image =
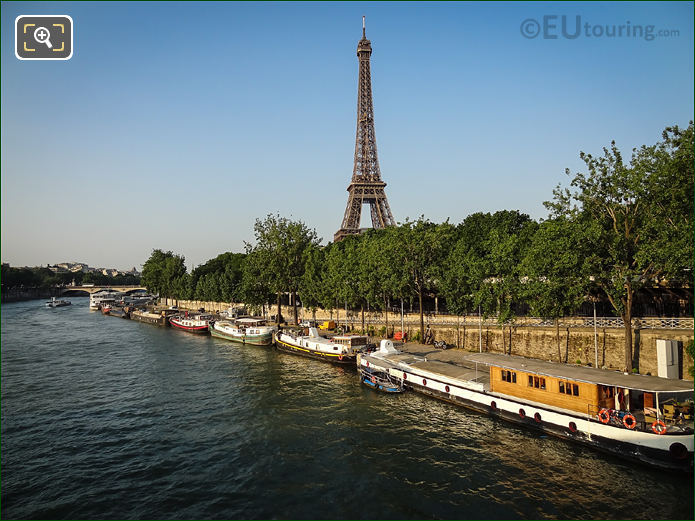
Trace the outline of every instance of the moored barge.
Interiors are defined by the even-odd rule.
[[[383,340],[378,352],[358,356],[358,367],[386,373],[406,388],[457,404],[625,458],[663,468],[693,471],[693,382],[617,372],[491,353],[466,353],[463,361],[454,363],[427,360],[423,357],[397,351]]]
[[[131,312],[130,317],[133,320],[145,323],[164,327],[169,324],[169,317],[175,314],[179,314],[178,310],[165,309],[158,312],[138,309]]]
[[[189,315],[187,311],[183,314],[175,315],[169,318],[169,321],[172,327],[189,332],[195,333],[206,334],[208,333],[209,324],[213,321],[214,317],[209,314],[193,314]]]
[[[308,336],[282,331],[275,334],[275,342],[278,349],[284,351],[337,364],[355,364],[358,353],[365,351],[369,348],[368,336],[358,335],[338,335],[331,338],[320,337],[316,327],[310,327]]]
[[[272,344],[274,331],[277,331],[277,326],[267,326],[264,319],[249,317],[244,317],[233,320],[226,320],[216,321],[209,325],[209,330],[212,336],[244,344],[249,344],[263,346]]]

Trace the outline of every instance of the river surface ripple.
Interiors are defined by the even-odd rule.
[[[87,298],[72,298],[73,306],[48,310],[41,301],[2,304],[2,518],[109,518],[132,519],[256,518],[545,519],[693,519],[693,477],[672,474],[629,463],[413,393],[383,396],[360,385],[355,371],[258,347],[244,347],[225,341],[90,313]]]

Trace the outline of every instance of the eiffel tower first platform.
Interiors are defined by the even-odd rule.
[[[374,124],[374,116],[371,85],[370,58],[372,52],[371,43],[366,37],[363,16],[363,37],[358,43],[357,54],[359,67],[356,143],[355,148],[353,173],[351,182],[347,189],[349,196],[341,228],[334,234],[334,242],[339,241],[349,235],[359,234],[362,206],[369,203],[373,228],[382,228],[395,224],[384,189],[387,183],[382,182],[378,160]]]

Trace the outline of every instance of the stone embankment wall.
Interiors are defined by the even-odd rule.
[[[56,288],[12,288],[2,293],[1,298],[1,302],[10,302],[30,300],[42,298],[48,298],[59,295],[59,290]]]
[[[524,319],[520,319],[520,324],[500,326],[492,319],[485,320],[481,327],[478,317],[462,317],[438,315],[426,317],[425,324],[429,323],[436,340],[442,340],[461,349],[472,351],[497,352],[545,360],[594,365],[596,348],[593,327],[581,327],[585,319],[578,317],[561,318],[559,332],[554,325],[543,326],[523,324]],[[656,339],[676,340],[684,344],[694,338],[693,329],[652,328],[644,329],[635,328],[634,333],[633,358],[641,374],[657,374]],[[620,327],[598,327],[597,335],[598,366],[613,369],[621,369],[624,359],[624,329]],[[390,336],[401,329],[400,315],[388,314],[388,333],[386,329],[384,313],[365,313],[365,327],[372,336],[379,337]],[[324,311],[320,309],[314,314],[317,320],[333,320],[342,326],[346,324],[349,330],[362,330],[361,312],[349,312],[346,321],[345,310]],[[178,301],[171,299],[162,299],[162,303],[169,305],[175,304],[184,309],[200,309],[218,312],[234,306],[244,306],[239,303],[206,302],[198,301]],[[406,316],[404,328],[409,339],[414,339],[419,331],[419,315],[411,313]],[[683,378],[690,378],[687,370],[694,362],[683,352]],[[294,316],[292,306],[282,306],[282,314],[286,321]],[[299,310],[299,320],[314,318],[309,310]],[[278,307],[274,305],[265,308],[266,316],[274,315]],[[264,312],[259,308],[256,312],[260,315]]]

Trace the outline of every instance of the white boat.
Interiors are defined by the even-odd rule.
[[[100,290],[90,295],[90,303],[89,305],[90,309],[98,309],[104,300],[114,301],[120,300],[124,295],[124,293],[111,289],[103,289],[105,290]]]
[[[309,329],[309,335],[300,335],[284,331],[276,333],[275,337],[276,345],[280,350],[339,364],[354,364],[358,353],[365,351],[370,347],[367,336],[357,335],[340,335],[329,338],[319,336],[317,328],[313,327]]]
[[[380,350],[358,357],[358,367],[388,375],[407,389],[417,391],[519,424],[626,458],[663,468],[693,471],[693,382],[618,372],[492,353],[466,353],[462,360],[455,363],[428,360],[424,357],[397,351],[390,340],[382,340]]]
[[[57,299],[55,297],[51,297],[51,301],[47,301],[46,303],[46,307],[54,308],[58,307],[62,307],[71,305],[71,302],[67,300]]]
[[[212,336],[245,344],[260,345],[271,345],[273,341],[273,333],[278,330],[276,326],[268,326],[263,318],[245,317],[234,320],[223,320],[215,322],[209,325],[209,330]]]

